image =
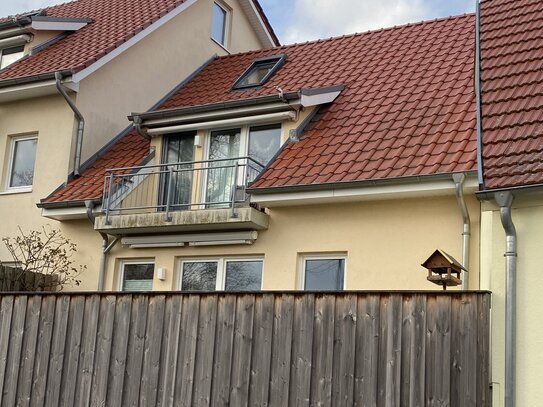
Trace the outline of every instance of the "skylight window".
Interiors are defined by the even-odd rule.
[[[286,59],[286,55],[277,55],[274,56],[257,59],[251,65],[241,76],[236,82],[233,87],[235,89],[241,89],[259,86],[263,85],[282,65]]]

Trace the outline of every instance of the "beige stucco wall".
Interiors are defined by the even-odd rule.
[[[36,204],[39,200],[47,195],[67,179],[68,169],[71,157],[72,138],[67,135],[73,135],[74,123],[73,114],[62,98],[56,95],[48,97],[34,99],[6,104],[0,104],[0,172],[1,185],[0,192],[0,236],[15,236],[18,225],[24,230],[35,229],[46,224],[57,225],[57,222],[42,218]],[[38,136],[36,159],[32,192],[10,193],[6,191],[7,164],[12,136],[34,135]],[[3,244],[0,244],[0,260],[11,260]]]
[[[109,256],[106,280],[106,289],[118,289],[120,261],[132,259],[155,259],[155,270],[162,267],[167,269],[167,277],[164,282],[155,278],[153,289],[158,290],[177,289],[179,264],[182,259],[198,257],[251,256],[264,258],[263,288],[267,290],[291,290],[300,288],[298,271],[300,255],[311,253],[342,253],[347,255],[346,289],[381,289],[385,290],[404,289],[437,289],[438,287],[426,281],[426,271],[419,265],[438,247],[461,260],[462,254],[462,222],[455,198],[451,196],[432,198],[350,203],[278,208],[270,211],[270,225],[267,231],[260,232],[257,241],[252,245],[150,249],[130,249],[118,244]],[[468,197],[469,207],[472,218],[472,229],[470,287],[476,289],[479,285],[478,263],[479,221],[479,203],[472,197]]]
[[[85,137],[83,148],[83,160],[87,159],[123,129],[130,124],[126,116],[132,112],[139,112],[147,110],[214,55],[225,55],[229,53],[210,38],[213,0],[199,0],[166,24],[89,76],[81,82],[76,104],[86,119]],[[225,1],[232,10],[231,38],[227,49],[232,53],[263,48],[261,44],[236,0]]]
[[[543,388],[541,384],[543,377],[543,354],[541,350],[543,343],[543,325],[539,322],[542,317],[541,287],[543,287],[543,252],[542,248],[543,236],[543,200],[539,197],[517,197],[514,202],[512,214],[518,237],[517,280],[517,394],[516,406],[533,406],[540,405],[543,398]],[[504,343],[505,291],[505,235],[496,206],[487,202],[483,206],[481,221],[481,287],[492,291],[492,374],[494,406],[504,406],[504,360],[505,356]]]

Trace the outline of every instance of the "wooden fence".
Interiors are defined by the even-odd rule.
[[[324,293],[223,293],[75,294],[0,294],[0,393],[2,406],[295,406],[486,406],[490,404],[488,367],[490,294],[482,292],[451,293],[368,292]]]
[[[0,292],[29,291],[56,291],[59,286],[59,280],[57,275],[51,275],[32,272],[24,272],[19,269],[2,265],[0,263]]]

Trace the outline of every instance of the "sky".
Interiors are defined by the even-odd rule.
[[[465,13],[475,11],[475,0],[259,0],[265,11],[281,42],[286,44],[377,29],[407,23]],[[40,8],[49,5],[61,3],[66,0],[0,0],[0,16],[11,15]]]

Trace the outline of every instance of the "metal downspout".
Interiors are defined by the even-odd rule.
[[[144,138],[149,140],[152,138],[142,127],[142,119],[140,116],[134,115],[132,120],[137,133]]]
[[[74,158],[74,176],[80,176],[81,158],[82,150],[83,138],[85,123],[84,117],[78,109],[73,101],[69,96],[65,88],[61,83],[63,75],[59,72],[55,72],[55,78],[56,88],[66,101],[75,115],[78,122],[78,126],[76,142],[76,146]]]
[[[99,270],[98,283],[98,291],[104,291],[104,279],[107,259],[107,255],[109,252],[115,245],[118,242],[119,238],[118,236],[114,238],[110,243],[109,236],[102,232],[98,232],[103,239],[102,245]],[[91,201],[86,201],[85,204],[86,208],[87,216],[93,227],[95,222],[95,217],[93,213],[94,203]]]
[[[469,214],[465,200],[463,188],[466,176],[462,173],[460,174],[453,174],[453,180],[455,184],[455,191],[458,204],[463,220],[463,231],[462,235],[463,239],[462,262],[463,267],[469,272],[470,241],[471,231]],[[468,273],[464,272],[464,277],[462,280],[462,289],[467,290],[469,286],[468,281]]]
[[[506,288],[505,311],[505,407],[515,407],[516,379],[516,279],[517,257],[517,233],[512,219],[511,208],[514,196],[511,192],[495,192],[494,199],[500,207],[500,216],[502,225],[506,235],[506,251],[504,255],[506,259]]]

